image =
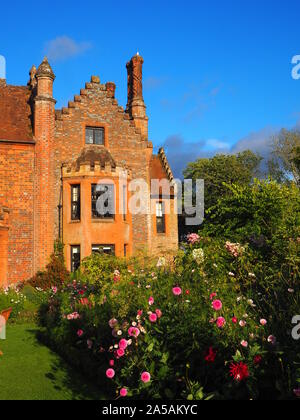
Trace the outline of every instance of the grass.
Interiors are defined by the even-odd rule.
[[[0,358],[0,400],[98,400],[103,399],[100,390],[90,383],[68,365],[57,355],[36,340],[37,327],[33,324],[17,325],[8,325],[7,330],[7,341],[0,341],[0,348],[3,352],[4,356]]]

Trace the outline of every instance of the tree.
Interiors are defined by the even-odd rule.
[[[295,152],[294,163],[297,169],[299,175],[300,173],[300,147],[297,147],[295,150]],[[299,184],[299,179],[298,182]]]
[[[206,210],[215,205],[221,197],[230,193],[230,190],[224,185],[226,184],[249,185],[258,174],[259,168],[262,158],[249,150],[235,155],[217,155],[212,158],[199,159],[193,163],[189,163],[184,173],[185,179],[204,179],[205,183],[205,206]]]
[[[299,156],[300,140],[300,131],[296,130],[290,130],[283,129],[275,139],[274,137],[272,157],[268,165],[269,165],[270,174],[272,177],[280,182],[282,180],[288,181],[292,179],[296,184],[300,184],[300,176],[299,163]]]

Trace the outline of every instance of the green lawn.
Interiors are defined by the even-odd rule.
[[[71,368],[57,355],[36,340],[36,334],[37,328],[33,325],[9,325],[7,328],[7,341],[0,340],[0,348],[3,352],[4,356],[0,358],[0,400],[97,400],[101,399],[101,391],[91,384],[86,381],[83,377]]]

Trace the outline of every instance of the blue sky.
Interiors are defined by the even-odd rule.
[[[138,50],[145,59],[144,70],[144,96],[150,121],[149,136],[155,146],[165,145],[177,175],[188,160],[222,151],[237,151],[248,147],[266,153],[268,138],[282,127],[296,127],[300,120],[300,81],[291,78],[292,57],[300,54],[300,2],[295,0],[214,0],[210,1],[188,0],[184,2],[176,0],[86,1],[81,3],[73,1],[45,1],[41,2],[19,1],[1,3],[0,52],[7,59],[7,82],[13,84],[26,84],[31,64],[39,65],[46,52],[50,57],[52,66],[56,74],[55,95],[59,107],[66,104],[81,89],[92,74],[99,75],[102,82],[113,81],[117,84],[117,97],[121,105],[126,105],[126,63]]]

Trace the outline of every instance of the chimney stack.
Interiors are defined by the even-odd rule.
[[[142,57],[138,53],[127,63],[128,83],[128,99],[126,111],[135,122],[136,126],[141,129],[143,137],[146,139],[148,138],[148,118],[146,115],[146,108],[143,97],[142,72],[143,65],[144,61]]]
[[[35,231],[34,252],[35,256],[34,263],[34,271],[43,270],[47,264],[53,251],[54,239],[54,195],[53,191],[54,187],[54,164],[53,164],[55,125],[55,105],[56,101],[53,97],[53,85],[55,78],[53,71],[46,57],[37,70],[33,67],[32,77],[34,86],[36,81],[36,95],[34,98],[34,132],[36,144],[35,147],[35,205],[34,209],[35,221]]]

